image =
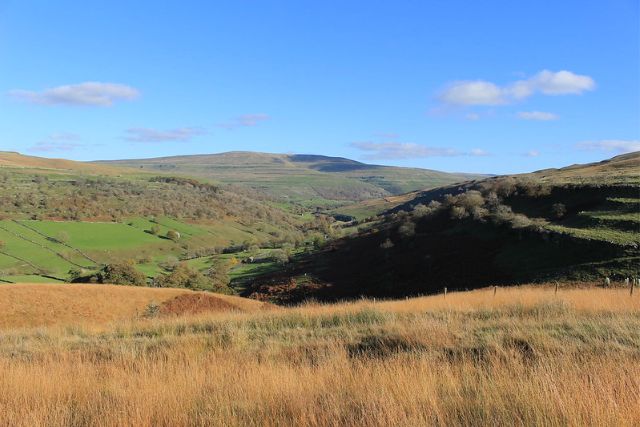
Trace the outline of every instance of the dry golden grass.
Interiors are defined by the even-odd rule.
[[[1,284],[0,289],[0,329],[57,325],[80,324],[84,326],[101,326],[111,322],[131,320],[142,315],[150,303],[160,304],[179,295],[194,293],[192,291],[181,289],[166,289],[109,285],[67,284]],[[263,307],[264,303],[243,298],[216,294],[214,298],[219,298],[233,305],[243,311],[257,310]]]
[[[499,289],[495,299],[492,290],[484,290],[390,302],[361,301],[336,305],[313,305],[273,311],[233,312],[165,319],[144,319],[113,324],[98,332],[79,324],[74,327],[54,326],[26,331],[5,331],[0,337],[0,424],[22,426],[77,425],[127,426],[248,425],[366,425],[590,425],[631,426],[640,424],[640,295],[629,296],[628,290],[574,289],[554,293],[552,288],[527,288]]]

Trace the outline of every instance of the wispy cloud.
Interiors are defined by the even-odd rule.
[[[127,129],[124,139],[135,142],[187,142],[197,136],[205,134],[205,131],[201,128],[189,127],[188,127],[174,129],[162,130],[147,128],[133,128]]]
[[[589,141],[581,142],[576,145],[579,150],[601,151],[620,154],[638,151],[640,151],[640,140],[601,140],[599,141]]]
[[[523,152],[523,156],[528,157],[538,157],[540,154],[541,153],[537,150],[530,150],[524,153]]]
[[[478,157],[483,157],[488,156],[491,154],[489,152],[483,149],[476,148],[469,151],[468,155]]]
[[[480,119],[480,114],[476,113],[469,113],[465,115],[466,120],[475,121]]]
[[[132,100],[138,98],[140,93],[136,88],[122,84],[98,82],[85,82],[83,83],[60,86],[39,91],[19,90],[13,90],[9,92],[10,96],[23,101],[36,104],[47,105],[101,106],[111,106],[114,102],[122,100]]]
[[[521,80],[502,86],[492,82],[482,80],[466,81],[459,81],[451,83],[443,90],[439,97],[440,101],[445,104],[461,106],[482,105],[492,106],[506,104],[527,98],[537,93],[548,95],[577,95],[595,89],[595,81],[589,76],[576,74],[565,70],[555,72],[544,70],[530,78]]]
[[[81,137],[75,133],[65,132],[57,132],[50,135],[42,141],[38,142],[27,149],[28,151],[35,152],[71,151],[84,146],[79,143]]]
[[[82,145],[77,143],[65,142],[46,141],[42,141],[35,144],[27,149],[28,151],[35,152],[46,152],[67,151],[71,151],[76,149],[82,147]]]
[[[559,116],[556,114],[548,112],[534,111],[528,112],[518,112],[517,117],[524,120],[550,121],[559,119]]]
[[[227,130],[231,130],[242,127],[252,127],[257,125],[261,122],[268,120],[271,118],[268,114],[260,113],[255,114],[245,114],[232,119],[226,122],[218,124],[218,126]]]
[[[394,159],[407,159],[418,158],[441,157],[468,156],[486,156],[490,154],[483,149],[474,149],[468,152],[461,151],[453,148],[441,147],[432,147],[414,143],[407,143],[391,141],[385,142],[362,141],[349,144],[352,147],[364,152],[363,158],[371,160]]]

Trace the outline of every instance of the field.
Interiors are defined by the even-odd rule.
[[[72,325],[69,318],[51,314],[49,327],[26,328],[8,323],[6,309],[18,304],[24,293],[7,302],[7,287],[0,287],[2,338],[0,342],[0,403],[2,424],[19,426],[50,425],[309,425],[590,425],[631,426],[640,424],[640,294],[629,295],[629,289],[561,288],[556,294],[552,286],[488,289],[395,301],[364,300],[333,305],[312,304],[274,310],[226,310],[179,316],[139,317],[128,308],[128,315],[108,324],[80,314]],[[116,304],[129,295],[113,293],[114,287],[86,286],[104,292],[102,304]],[[45,295],[55,287],[75,293],[75,288],[64,285],[31,285],[34,293]],[[152,289],[134,289],[138,292],[157,291]]]
[[[177,298],[184,302],[185,298],[190,299],[190,306],[183,309],[184,313],[201,309],[203,300],[207,303],[214,301],[222,301],[221,306],[225,303],[231,304],[234,310],[243,311],[252,311],[261,309],[267,305],[257,301],[232,296],[189,291],[184,289],[133,287],[109,285],[21,283],[19,284],[4,284],[0,286],[0,329],[21,328],[29,328],[54,325],[61,326],[83,325],[97,328],[114,322],[135,320],[144,316],[150,305],[156,305],[161,308],[167,303]]]
[[[183,258],[187,252],[201,249],[222,248],[232,244],[269,238],[269,234],[229,221],[220,221],[197,225],[165,217],[156,218],[154,223],[145,218],[135,217],[122,222],[52,221],[42,220],[0,220],[0,241],[4,244],[0,249],[0,280],[11,282],[65,280],[70,270],[81,268],[97,268],[97,264],[130,259],[137,262],[137,268],[149,276],[154,276],[163,270],[158,266],[168,258]],[[200,257],[189,262],[200,269],[210,268],[209,257]],[[174,242],[164,237],[169,230],[177,230],[181,234],[180,242]],[[148,232],[155,226],[159,229],[157,236]]]

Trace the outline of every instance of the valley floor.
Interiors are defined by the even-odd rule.
[[[70,323],[69,317],[45,327],[22,328],[4,323],[0,330],[0,416],[2,425],[102,425],[106,426],[147,425],[368,425],[640,425],[640,294],[629,295],[629,289],[560,289],[556,295],[552,287],[518,287],[480,290],[397,301],[361,301],[331,305],[310,304],[293,308],[261,310],[242,308],[179,316],[134,316],[107,324],[85,317]],[[102,304],[125,297],[108,290]]]

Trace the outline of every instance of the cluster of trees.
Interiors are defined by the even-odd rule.
[[[120,285],[147,286],[147,281],[146,276],[136,269],[133,262],[129,261],[123,261],[105,265],[97,272],[90,272],[83,270],[73,270],[69,272],[70,276],[72,282],[89,283],[114,284]]]
[[[5,172],[0,177],[3,184],[0,188],[0,214],[38,219],[89,220],[93,219],[119,221],[132,216],[167,216],[197,220],[214,220],[232,217],[244,224],[250,225],[260,222],[272,224],[280,229],[295,232],[298,227],[297,221],[285,212],[250,198],[240,192],[226,191],[216,186],[190,179],[169,177],[156,177],[149,179],[121,177],[49,176],[29,173]]]
[[[153,286],[158,287],[162,287],[185,288],[195,290],[204,290],[229,294],[233,292],[229,286],[230,281],[229,276],[230,265],[225,262],[218,262],[204,273],[190,267],[185,263],[178,263],[170,272],[156,276],[153,281]]]
[[[74,270],[70,272],[72,282],[109,284],[142,286],[185,288],[195,290],[203,290],[229,294],[234,293],[229,286],[230,282],[229,274],[230,266],[228,262],[218,262],[204,273],[190,267],[187,263],[169,260],[161,266],[168,272],[159,275],[148,281],[145,275],[135,268],[134,262],[128,261],[112,263],[103,266],[98,272],[89,272],[82,270]]]
[[[503,177],[458,188],[458,192],[453,194],[444,194],[439,200],[431,200],[428,204],[418,203],[409,213],[403,210],[387,215],[386,221],[398,224],[397,230],[400,237],[404,239],[412,237],[416,231],[416,223],[422,218],[439,215],[445,215],[454,220],[472,219],[480,222],[491,221],[498,225],[505,225],[515,229],[528,228],[542,230],[547,221],[542,218],[532,219],[521,213],[514,212],[506,202],[510,198],[520,195],[529,198],[537,198],[549,196],[551,192],[550,186],[526,180],[517,180],[512,177]],[[555,203],[549,208],[548,217],[555,219],[562,219],[566,214],[567,210],[565,205],[561,203]]]

